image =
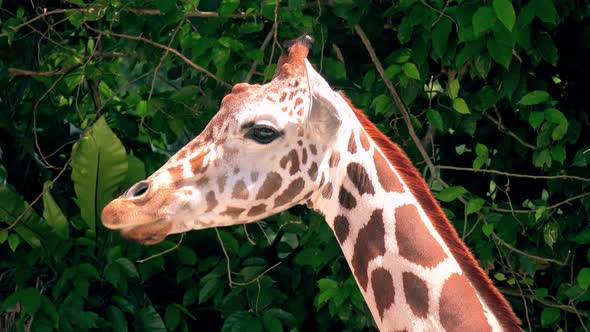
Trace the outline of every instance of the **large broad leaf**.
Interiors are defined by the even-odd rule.
[[[81,215],[90,229],[94,230],[98,216],[103,207],[113,198],[113,194],[127,174],[128,160],[124,147],[108,126],[105,120],[101,117],[96,122],[84,135],[73,148],[72,157],[72,178],[77,196],[77,202],[81,210]]]
[[[29,204],[17,193],[9,186],[0,186],[0,222],[4,222],[8,224],[12,224],[20,217],[13,230],[32,247],[41,247],[41,239],[52,230],[48,227],[45,223],[34,211],[33,209],[29,209],[22,217],[21,216]],[[49,241],[52,239],[48,238],[45,240]]]
[[[69,225],[67,220],[65,216],[60,208],[55,201],[49,189],[50,182],[45,182],[44,187],[45,192],[43,195],[43,204],[44,208],[43,215],[47,222],[53,229],[57,235],[66,240],[69,236]]]

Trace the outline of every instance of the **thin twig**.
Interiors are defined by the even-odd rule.
[[[569,198],[554,204],[546,207],[546,210],[551,210],[561,206],[575,200],[590,196],[590,192],[585,192],[587,193],[580,194]],[[522,213],[520,214],[531,213],[536,212],[536,209],[522,209],[518,210],[501,208],[492,208],[492,210],[499,212],[512,213],[510,212],[517,213]]]
[[[245,83],[249,83],[252,78],[253,75],[256,70],[257,66],[259,65],[260,61],[256,60],[252,63],[251,67],[244,80]],[[260,48],[261,55],[262,54],[264,54],[264,50],[265,50],[274,34],[274,30],[271,30],[267,35],[264,40]]]
[[[586,178],[570,175],[536,175],[513,173],[496,170],[490,169],[477,169],[466,167],[460,167],[444,165],[436,165],[435,168],[437,169],[446,170],[465,171],[478,173],[479,172],[484,173],[488,173],[501,175],[509,177],[522,178],[526,178],[538,180],[545,179],[568,179],[582,181],[586,182],[590,182],[590,178]]]
[[[517,141],[522,145],[530,149],[535,150],[537,150],[535,146],[531,144],[526,142],[512,131],[502,124],[501,121],[486,113],[485,112],[484,116],[495,124],[497,125],[499,131],[505,133],[516,140]]]
[[[233,282],[234,285],[241,286],[246,286],[253,283],[257,281],[263,276],[267,273],[269,272],[276,267],[281,264],[281,260],[270,267],[268,268],[256,277],[253,279],[247,282],[242,283],[240,282]]]
[[[142,259],[135,261],[138,263],[143,263],[147,261],[166,254],[177,249],[181,244],[183,240],[186,233],[181,233],[181,235],[180,239],[176,245],[170,248],[158,253]]]
[[[540,261],[550,263],[554,263],[558,265],[563,266],[567,265],[571,254],[569,250],[565,260],[561,261],[549,258],[542,257],[527,253],[514,247],[506,242],[501,238],[493,231],[491,234],[494,239],[495,239],[502,245],[514,252],[527,257]]]
[[[556,302],[545,300],[532,295],[524,294],[522,295],[527,298],[540,303],[547,306],[556,308],[572,313],[578,312],[579,316],[590,317],[590,312],[577,310],[575,307],[568,305],[561,304]],[[500,292],[507,295],[520,296],[518,292],[508,288],[499,288]]]
[[[185,17],[192,17],[211,18],[215,18],[220,17],[219,12],[214,12],[194,10],[193,11],[189,11],[185,13]],[[124,10],[130,12],[137,14],[144,15],[164,15],[160,10],[156,9],[129,8]],[[254,17],[257,15],[254,13],[250,13],[240,12],[235,14],[231,14],[227,17],[232,18],[241,18]]]
[[[355,26],[355,30],[361,39],[371,58],[371,59],[390,93],[397,107],[400,111],[407,126],[409,134],[427,165],[432,175],[435,176],[435,167],[414,130],[409,113],[394,87],[392,82],[385,77],[382,65],[362,28],[357,24]]]
[[[143,37],[135,36],[130,35],[98,30],[86,24],[84,25],[90,30],[110,36],[139,41],[146,43],[151,45],[168,51],[174,54],[180,58],[186,63],[195,69],[199,71],[212,78],[222,85],[228,88],[232,88],[230,84],[222,80],[218,77],[204,68],[198,65],[193,62],[180,52],[177,50]]]
[[[165,50],[164,54],[162,55],[160,60],[158,64],[154,70],[154,72],[148,97],[148,101],[151,100],[156,81],[157,75],[165,59],[169,53],[169,50]],[[178,24],[173,33],[167,46],[169,48],[170,48],[175,38],[175,37],[182,26],[184,23],[185,19],[183,16],[183,18]]]

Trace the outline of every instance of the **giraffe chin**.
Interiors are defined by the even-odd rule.
[[[144,245],[151,245],[159,243],[163,241],[169,233],[172,227],[172,221],[164,221],[160,220],[153,223],[136,226],[129,228],[121,230],[121,233],[124,238],[138,242]]]

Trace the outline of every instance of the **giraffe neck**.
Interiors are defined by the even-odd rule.
[[[384,137],[376,137],[372,131],[377,129],[360,123],[369,120],[352,108],[355,112],[354,125],[341,131],[341,137],[331,153],[327,165],[330,179],[312,200],[313,208],[323,214],[336,235],[361,291],[378,327],[383,331],[401,330],[482,331],[519,330],[517,319],[504,299],[492,285],[487,276],[479,267],[442,212],[427,188],[420,193],[427,198],[416,195],[426,185],[404,154]],[[395,163],[391,159],[391,149],[397,149]],[[378,140],[385,139],[389,145],[385,146]],[[463,260],[457,259],[457,255],[466,255]],[[415,173],[413,178],[407,177],[411,173]]]

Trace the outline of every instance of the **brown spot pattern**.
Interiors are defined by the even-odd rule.
[[[428,295],[428,289],[426,282],[413,273],[409,272],[403,272],[402,276],[403,282],[404,293],[408,304],[413,313],[418,317],[425,318],[429,312]]]
[[[262,214],[263,213],[266,211],[266,205],[264,204],[260,204],[255,206],[254,206],[247,212],[247,216],[251,216],[250,217]]]
[[[347,238],[349,234],[349,223],[348,219],[344,216],[343,215],[339,215],[335,217],[334,222],[334,231],[341,245],[342,244],[343,244]]]
[[[216,199],[214,191],[210,191],[206,194],[205,199],[206,197],[207,208],[205,212],[209,212],[213,210],[218,204],[218,202]]]
[[[440,309],[440,317],[441,323],[447,332],[474,331],[493,331],[487,320],[484,314],[483,306],[479,301],[473,288],[465,276],[454,273],[449,277],[443,286],[439,303]]]
[[[284,169],[286,169],[288,163],[290,163],[290,167],[289,172],[290,175],[294,175],[298,170],[299,172],[299,158],[297,153],[295,149],[293,149],[286,155],[280,160],[280,166]]]
[[[227,176],[226,175],[222,175],[217,178],[217,183],[219,191],[219,193],[223,193],[224,191],[227,178]]]
[[[196,187],[201,187],[207,185],[209,181],[208,177],[204,176],[200,178],[194,183],[198,186]]]
[[[418,214],[417,208],[413,205],[404,205],[399,207],[395,211],[395,233],[398,244],[400,257],[401,256],[414,263],[427,267],[433,267],[437,265],[447,257],[442,248],[430,233],[423,221]]]
[[[244,181],[243,180],[239,180],[234,186],[234,188],[232,194],[232,198],[237,199],[241,199],[243,200],[248,199],[249,193],[248,189]]]
[[[307,153],[307,149],[304,147],[302,150],[302,152],[301,163],[305,165],[307,161],[308,154]]]
[[[317,153],[317,148],[315,144],[310,144],[309,147],[310,151],[312,155],[316,155]]]
[[[204,163],[204,159],[207,154],[208,153],[202,152],[196,156],[190,159],[189,161],[191,166],[191,170],[194,174],[201,173],[205,171],[207,167]]]
[[[279,102],[284,102],[286,100],[287,94],[286,92],[282,92],[280,97]]]
[[[303,99],[301,97],[297,97],[299,98],[295,98],[297,99],[295,100],[293,108],[297,108],[297,106],[301,105],[303,103]]]
[[[267,199],[278,190],[280,189],[282,182],[282,178],[278,173],[274,172],[270,172],[265,179],[263,183],[256,196],[256,199]]]
[[[373,185],[365,168],[359,163],[355,162],[351,162],[347,167],[347,172],[348,176],[353,184],[357,189],[361,195],[365,193],[374,194],[375,192]]]
[[[228,216],[234,219],[238,218],[243,211],[244,213],[245,209],[244,208],[234,207],[228,206],[225,211],[221,212],[220,215],[224,216]]]
[[[251,180],[254,182],[258,180],[259,173],[257,172],[252,172],[251,175]]]
[[[374,159],[378,180],[384,190],[391,192],[403,192],[403,187],[401,183],[396,175],[391,169],[389,164],[387,160],[375,148],[374,155]]]
[[[339,193],[338,198],[341,206],[348,209],[353,209],[356,205],[357,203],[355,197],[343,187],[341,187]]]
[[[353,130],[349,139],[348,146],[348,150],[351,154],[355,154],[357,151],[357,149],[355,139],[354,132]]]
[[[176,180],[182,178],[183,172],[183,166],[184,165],[180,164],[179,165],[169,168],[168,171],[171,177]]]
[[[315,181],[317,177],[318,171],[318,167],[316,163],[317,162],[313,162],[310,167],[308,171],[308,175],[309,175],[312,181]]]
[[[362,288],[366,291],[368,284],[368,265],[371,260],[381,255],[385,254],[385,230],[383,220],[383,209],[377,209],[372,214],[367,224],[361,229],[359,231],[354,248],[353,257],[351,262],[357,279]]]
[[[369,151],[370,147],[370,143],[366,134],[364,131],[365,130],[359,130],[359,134],[361,145],[365,151]]]
[[[394,304],[395,294],[395,290],[391,274],[387,270],[382,267],[377,267],[371,274],[371,283],[377,308],[381,319],[382,321],[384,312]]]
[[[337,166],[340,160],[340,153],[337,151],[333,151],[330,157],[329,161],[329,165],[330,167],[334,167]]]
[[[333,191],[333,187],[332,183],[328,183],[324,188],[322,191],[322,197],[326,199],[327,199],[331,198]]]
[[[301,178],[297,178],[297,179],[290,183],[286,189],[275,199],[274,208],[278,207],[290,202],[303,190],[305,181]]]

